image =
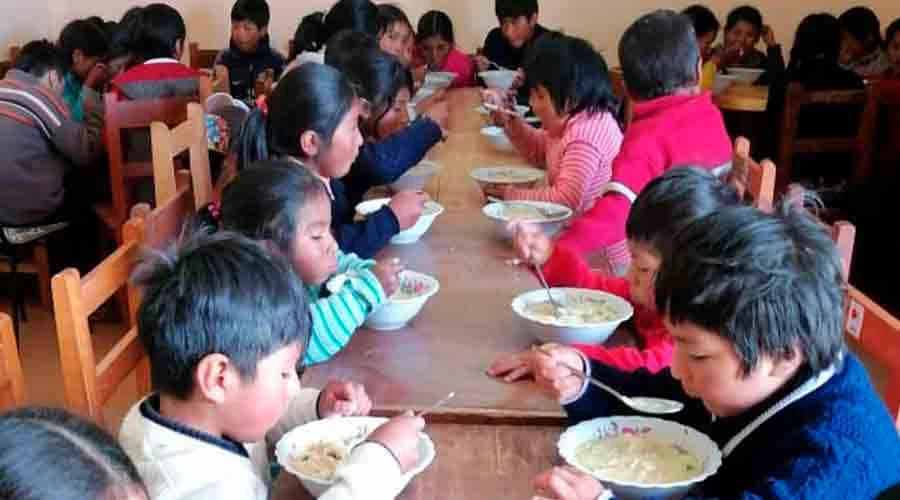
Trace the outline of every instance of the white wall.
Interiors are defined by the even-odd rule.
[[[548,27],[562,29],[568,33],[589,39],[615,64],[617,41],[624,28],[641,14],[660,8],[681,9],[694,1],[688,0],[666,2],[650,0],[632,0],[625,2],[590,0],[541,0],[541,22]],[[89,15],[99,15],[105,18],[117,18],[131,5],[150,3],[118,0],[82,0],[75,2],[64,0],[1,0],[0,5],[0,48],[41,36],[53,38],[68,20]],[[414,24],[425,11],[432,9],[444,10],[453,18],[459,44],[468,51],[480,45],[486,32],[496,25],[492,0],[394,0],[404,8]],[[231,0],[167,0],[187,19],[189,38],[199,41],[204,48],[221,47],[227,43]],[[838,13],[859,2],[851,0],[758,0],[749,2],[758,6],[784,46],[789,46],[796,26],[805,15],[817,10]],[[335,0],[268,0],[274,14],[271,29],[276,45],[283,50],[302,16],[316,10],[327,9]],[[900,0],[872,0],[867,4],[876,10],[884,26],[900,16]],[[740,0],[704,0],[723,20],[729,9],[744,2]]]

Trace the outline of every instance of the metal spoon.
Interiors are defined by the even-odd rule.
[[[423,417],[426,415],[435,411],[446,404],[455,397],[456,393],[452,392],[437,402],[429,408],[419,413],[416,417]]]
[[[542,285],[544,288],[549,298],[550,303],[554,308],[557,314],[557,317],[561,317],[565,315],[565,308],[556,301],[552,295],[551,290],[544,276],[540,267],[536,263],[532,262],[532,265],[536,272]]]
[[[648,414],[671,414],[681,412],[684,408],[684,404],[680,402],[671,400],[649,397],[629,397],[622,394],[607,385],[592,377],[589,377],[581,371],[564,363],[558,362],[563,366],[571,371],[576,377],[608,392],[617,398],[632,409]]]

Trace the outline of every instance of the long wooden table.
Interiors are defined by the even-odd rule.
[[[765,112],[768,104],[768,86],[760,86],[741,83],[735,83],[719,94],[714,96],[714,100],[721,109],[729,111],[746,112],[758,113],[759,112]]]

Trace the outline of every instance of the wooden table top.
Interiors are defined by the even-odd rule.
[[[715,103],[722,109],[728,111],[751,112],[765,112],[767,107],[769,86],[760,86],[741,83],[735,83],[730,86],[723,92],[714,96]]]

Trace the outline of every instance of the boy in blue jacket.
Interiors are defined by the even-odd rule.
[[[230,80],[230,92],[234,98],[248,102],[254,98],[253,91],[255,83],[260,74],[270,70],[276,82],[281,74],[285,64],[284,57],[271,47],[268,29],[270,18],[270,11],[266,0],[237,0],[231,12],[231,35],[229,48],[220,52],[214,64],[227,66]]]
[[[876,395],[862,364],[847,350],[843,340],[844,289],[837,252],[828,234],[806,214],[789,212],[772,215],[747,207],[733,207],[695,220],[678,233],[664,255],[656,284],[656,301],[675,342],[672,368],[655,375],[645,372],[626,373],[585,359],[572,348],[550,345],[541,348],[546,355],[533,357],[537,384],[561,402],[573,423],[595,417],[636,413],[602,391],[582,383],[568,367],[579,369],[628,395],[661,397],[685,402],[685,410],[671,417],[708,435],[721,447],[724,462],[716,474],[692,489],[687,498],[770,499],[873,499],[900,480],[900,439],[888,412]],[[596,499],[604,490],[597,480],[570,469],[556,468],[536,477],[535,486],[542,497],[569,500]]]

